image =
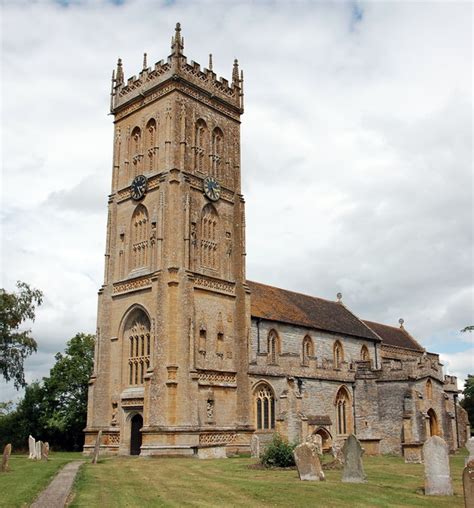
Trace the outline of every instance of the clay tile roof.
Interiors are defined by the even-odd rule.
[[[246,281],[251,291],[251,313],[253,317],[303,326],[311,328],[380,341],[379,337],[341,303],[322,299],[250,281]]]
[[[419,351],[426,351],[404,328],[390,326],[366,320],[364,320],[364,323],[382,338],[382,343],[386,345],[406,348]]]

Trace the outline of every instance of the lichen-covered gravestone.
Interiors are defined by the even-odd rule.
[[[305,481],[322,481],[326,479],[322,469],[318,453],[316,446],[309,443],[302,443],[295,448],[294,453],[295,462],[297,467],[300,480]]]
[[[465,460],[465,465],[469,464],[467,463],[474,460],[474,437],[471,437],[471,438],[467,440],[465,445],[469,453],[469,455]]]
[[[99,430],[96,440],[93,456],[92,460],[92,464],[96,464],[98,460],[99,456],[100,448],[100,444],[102,432],[102,430]]]
[[[363,483],[367,481],[367,478],[364,471],[362,461],[362,456],[364,452],[357,438],[352,433],[346,440],[343,446],[342,450],[344,457],[344,467],[342,475],[342,482],[355,483]]]
[[[440,436],[433,436],[426,440],[423,446],[423,452],[425,468],[425,495],[453,495],[452,483],[451,482],[449,460],[449,450],[445,441]]]
[[[251,439],[251,445],[250,443],[251,453],[251,457],[254,458],[258,458],[260,455],[260,440],[258,436],[257,435],[253,435]]]
[[[46,442],[42,444],[41,457],[42,460],[46,460],[47,462],[49,455],[49,444],[50,443]]]
[[[36,449],[35,440],[30,434],[28,439],[29,451],[29,459],[35,459],[36,453]]]
[[[322,438],[320,434],[312,434],[308,436],[307,435],[306,442],[310,444],[311,444],[316,447],[317,451],[317,452],[320,456],[322,453]]]
[[[36,441],[35,459],[37,460],[41,460],[41,453],[42,445],[42,441]]]
[[[11,453],[12,445],[9,443],[4,447],[1,470],[3,472],[7,472],[9,469],[9,461]]]
[[[474,508],[474,459],[470,461],[465,467],[463,473],[463,486],[464,496],[465,508]]]

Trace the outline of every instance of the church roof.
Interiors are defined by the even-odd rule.
[[[376,334],[341,303],[327,300],[290,291],[250,281],[246,281],[251,291],[251,315],[254,317],[312,328],[379,341],[381,340]]]
[[[383,344],[390,346],[400,347],[420,351],[426,351],[404,328],[385,325],[380,323],[364,320],[364,323],[382,338]]]

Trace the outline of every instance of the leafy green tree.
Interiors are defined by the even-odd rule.
[[[463,333],[468,332],[470,332],[474,330],[474,325],[469,325],[465,327],[461,330],[459,330]]]
[[[474,427],[474,375],[468,375],[467,379],[466,379],[464,388],[463,393],[464,396],[460,403],[463,408],[467,411],[471,427]]]
[[[18,281],[17,285],[18,291],[14,293],[9,293],[0,288],[0,371],[6,381],[12,380],[16,389],[26,386],[24,375],[24,362],[27,356],[37,351],[37,344],[29,329],[20,331],[20,326],[27,320],[35,321],[35,307],[41,305],[43,298],[43,293],[39,290],[30,288],[28,284]]]

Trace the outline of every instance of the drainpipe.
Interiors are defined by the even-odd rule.
[[[261,352],[260,341],[260,323],[261,319],[259,318],[258,317],[256,321],[257,325],[257,353],[259,353]]]
[[[453,397],[454,402],[455,422],[456,434],[457,448],[459,449],[461,447],[459,439],[458,417],[457,414],[457,394],[454,394]]]
[[[353,431],[355,436],[356,434],[356,398],[355,394],[356,390],[356,385],[354,381],[353,390]]]

